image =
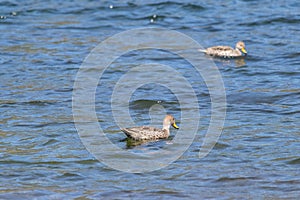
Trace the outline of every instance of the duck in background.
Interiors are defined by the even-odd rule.
[[[204,52],[206,54],[210,56],[216,57],[231,58],[235,58],[242,57],[247,55],[247,53],[244,42],[242,41],[240,41],[236,43],[235,49],[229,46],[216,46],[210,47],[206,49],[199,49],[200,52]]]

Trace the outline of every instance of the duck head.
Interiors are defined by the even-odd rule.
[[[163,125],[163,129],[168,130],[169,130],[169,129],[172,124],[172,127],[176,128],[174,129],[178,129],[180,128],[176,125],[175,120],[175,118],[171,115],[166,115],[165,119],[164,117]]]
[[[240,41],[238,43],[237,41],[236,48],[237,49],[246,55],[247,53],[247,51],[246,51],[244,42]]]

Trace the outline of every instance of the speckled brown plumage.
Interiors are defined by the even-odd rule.
[[[171,115],[167,115],[164,119],[163,124],[163,128],[161,129],[156,128],[152,127],[145,126],[128,128],[123,128],[121,129],[127,136],[129,138],[140,141],[143,140],[155,140],[168,138],[170,134],[169,129],[171,125],[175,128],[178,129],[178,126],[176,125],[174,117]]]
[[[244,42],[240,41],[236,43],[236,45],[235,49],[229,46],[216,46],[210,47],[204,50],[198,50],[205,53],[208,55],[216,57],[230,58],[241,57],[247,54],[247,51],[246,51]]]

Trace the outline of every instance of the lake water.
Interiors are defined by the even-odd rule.
[[[287,1],[253,1],[249,0],[223,1],[133,1],[36,1],[8,1],[0,1],[0,28],[1,32],[0,63],[0,199],[200,199],[272,199],[277,198],[296,199],[300,198],[300,21],[300,2],[295,0]],[[194,141],[179,159],[159,170],[145,173],[127,173],[113,169],[99,161],[84,146],[75,127],[72,108],[73,88],[77,73],[81,65],[92,49],[104,40],[123,31],[139,28],[154,28],[178,31],[192,38],[204,47],[222,44],[233,46],[241,39],[245,42],[248,55],[245,59],[227,60],[214,59],[215,63],[221,73],[226,92],[227,110],[226,118],[222,133],[212,151],[203,158],[199,159],[199,151],[211,117],[211,103],[210,94],[205,82],[185,60],[173,54],[159,50],[139,50],[130,52],[119,58],[105,71],[96,91],[96,114],[99,120],[99,124],[111,142],[125,151],[144,153],[154,152],[164,148],[173,141],[167,140],[143,144],[136,146],[127,146],[124,135],[114,121],[110,101],[115,82],[132,68],[144,63],[157,63],[170,66],[190,82],[196,93],[201,117]],[[151,123],[159,127],[161,117],[157,110],[172,113],[178,120],[178,126],[185,127],[180,119],[182,106],[170,89],[156,84],[147,84],[134,91],[129,103],[130,114],[135,123],[139,125]],[[171,140],[177,131],[171,129]],[[137,75],[131,79],[140,80]],[[184,93],[186,88],[178,88]]]

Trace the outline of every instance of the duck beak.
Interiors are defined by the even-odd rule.
[[[245,54],[247,54],[247,52],[245,48],[242,48],[241,51]]]
[[[179,129],[180,128],[176,125],[175,121],[172,125],[175,129]]]

